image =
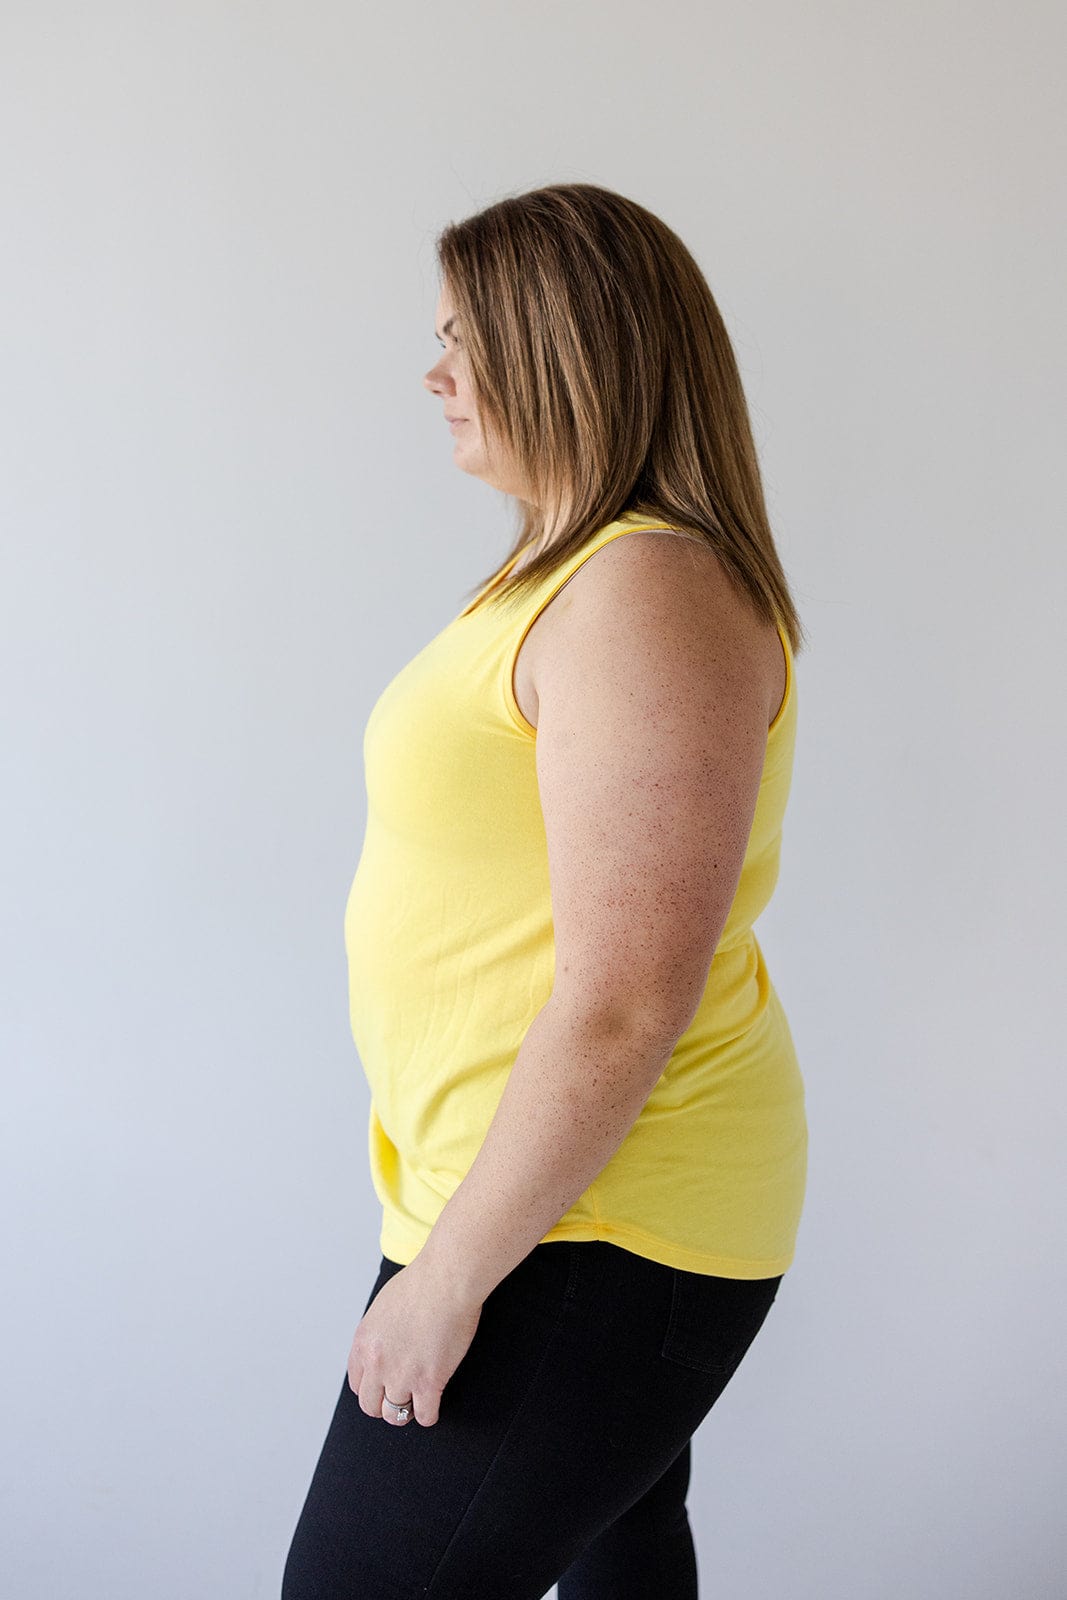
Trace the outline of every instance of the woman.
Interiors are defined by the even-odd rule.
[[[686,1504],[691,1438],[754,1340],[792,1260],[807,1174],[804,1092],[789,1029],[751,927],[775,885],[797,717],[792,655],[802,635],[769,527],[741,382],[721,316],[692,255],[664,223],[620,194],[578,183],[507,198],[441,234],[437,331],[444,351],[424,381],[452,428],[456,465],[517,500],[522,518],[509,558],[381,694],[366,725],[367,830],[344,916],[353,1036],[370,1085],[369,1156],[382,1214],[382,1257],[284,1570],[283,1600],[432,1596],[482,1600],[537,1600],[558,1580],[560,1600],[686,1600],[698,1591]]]

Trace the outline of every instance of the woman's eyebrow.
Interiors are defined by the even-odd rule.
[[[441,333],[436,335],[439,338],[443,338],[444,335],[448,334],[455,321],[455,314],[444,323]]]

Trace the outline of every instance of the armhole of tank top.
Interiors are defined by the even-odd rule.
[[[518,638],[504,653],[500,686],[506,710],[511,720],[520,731],[535,741],[538,730],[526,719],[518,705],[514,687],[514,671],[521,648],[534,623],[547,605],[585,562],[604,545],[600,544],[585,553],[572,569],[541,598],[531,616],[527,619]],[[781,703],[767,731],[768,742],[781,726],[793,701],[795,673],[791,647],[788,636],[781,622],[776,622],[776,628],[782,645],[786,667],[786,682]],[[624,533],[645,532],[663,532],[684,538],[693,538],[692,535],[658,525],[629,529]],[[618,532],[604,544],[624,535]]]
[[[794,666],[789,638],[780,620],[776,625],[785,658],[786,670],[786,681],[783,696],[779,707],[767,731],[767,737],[769,741],[781,725],[793,700],[794,680]]]
[[[692,540],[694,536],[660,525],[650,525],[620,530],[581,554],[573,567],[540,598],[532,614],[527,619],[519,635],[504,653],[500,686],[506,710],[518,729],[532,739],[536,739],[537,729],[526,719],[518,705],[514,687],[514,671],[522,645],[534,623],[548,604],[587,560],[615,539],[636,532],[663,532]]]

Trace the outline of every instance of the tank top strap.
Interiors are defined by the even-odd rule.
[[[692,540],[694,536],[662,524],[651,523],[634,513],[627,513],[596,532],[558,568],[545,576],[543,583],[525,594],[525,604],[533,611],[526,621],[528,627],[540,612],[588,558],[613,539],[632,532],[661,531]],[[487,596],[497,589],[512,570],[526,546],[523,546],[458,615],[463,618],[475,610]]]

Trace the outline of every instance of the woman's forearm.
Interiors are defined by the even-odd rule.
[[[632,1126],[667,1063],[675,1042],[585,1016],[550,1001],[537,1015],[525,1035],[494,1116],[475,1161],[443,1209],[417,1257],[419,1267],[460,1297],[479,1303],[543,1239],[607,1164]]]

